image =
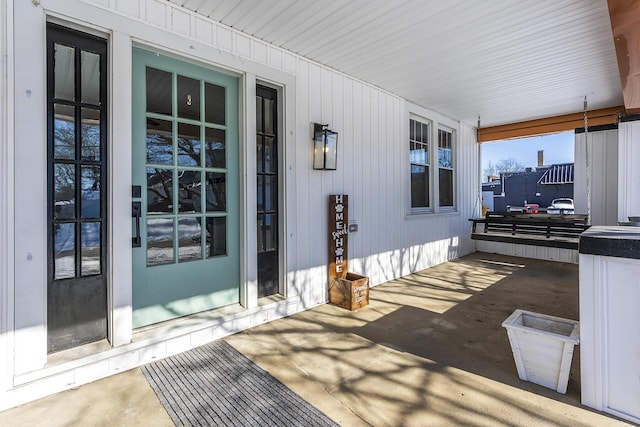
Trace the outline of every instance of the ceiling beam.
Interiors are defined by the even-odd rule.
[[[525,137],[574,130],[578,128],[584,128],[584,112],[570,114],[539,119],[497,126],[482,128],[478,129],[478,142],[485,142]],[[596,110],[587,111],[588,127],[612,124],[618,123],[619,117],[625,113],[625,106],[619,106]]]
[[[623,96],[626,109],[629,114],[640,114],[640,2],[636,0],[608,0],[608,6],[620,77],[623,90]]]

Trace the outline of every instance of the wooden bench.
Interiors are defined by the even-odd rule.
[[[481,240],[570,249],[578,249],[579,235],[591,226],[587,224],[587,215],[575,214],[525,214],[513,212],[487,212],[485,218],[472,218],[472,231],[471,238],[475,240]],[[477,231],[477,224],[484,224],[483,231]]]

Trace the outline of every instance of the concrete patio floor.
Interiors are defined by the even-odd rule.
[[[517,308],[578,320],[578,267],[574,265],[481,253],[476,253],[379,286],[371,290],[370,305],[354,312],[326,305],[225,338],[232,345],[338,423],[347,426],[613,426],[629,424],[615,418],[583,407],[580,403],[579,348],[575,350],[567,395],[540,386],[519,380],[506,332],[501,323]],[[130,371],[0,413],[0,425],[15,426],[108,425],[173,425],[139,369]]]

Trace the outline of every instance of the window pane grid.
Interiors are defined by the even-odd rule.
[[[148,266],[170,263],[193,261],[226,254],[226,174],[227,170],[226,153],[226,96],[224,87],[175,73],[147,67],[147,213],[154,216],[148,218],[147,227],[151,226],[156,235],[149,233],[147,261]]]
[[[430,133],[429,124],[416,120],[410,118],[410,161],[411,183],[411,208],[430,208],[430,166],[429,151]]]

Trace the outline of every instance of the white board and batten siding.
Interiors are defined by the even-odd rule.
[[[640,183],[640,148],[640,121],[631,121],[619,123],[619,148],[618,181],[618,221],[628,221],[628,216],[640,216],[640,197],[638,197],[638,183]]]
[[[0,47],[2,51],[0,129],[2,154],[0,177],[0,230],[6,238],[0,242],[0,266],[15,265],[0,272],[0,366],[7,375],[1,376],[0,409],[85,383],[256,325],[327,302],[327,207],[329,194],[349,194],[350,222],[356,222],[360,230],[350,236],[350,271],[370,277],[372,286],[475,251],[468,219],[479,214],[479,151],[474,127],[412,104],[397,96],[161,0],[42,0],[38,2],[0,0]],[[256,238],[249,223],[257,201],[250,175],[243,181],[241,203],[245,212],[242,267],[244,309],[194,327],[175,328],[166,336],[156,332],[142,340],[131,331],[130,167],[131,161],[131,91],[130,70],[132,46],[138,46],[239,75],[241,83],[241,162],[248,174],[255,163],[254,110],[255,82],[263,82],[280,88],[283,104],[283,157],[280,162],[284,179],[282,195],[285,301],[265,306],[256,304],[255,282]],[[111,125],[109,131],[111,248],[109,253],[110,339],[117,347],[84,359],[46,368],[46,101],[45,30],[47,20],[109,37],[111,67],[109,76]],[[408,130],[410,113],[454,130],[455,192],[455,211],[410,216],[410,180]],[[339,134],[338,170],[325,172],[312,170],[312,122],[324,123]],[[29,182],[29,192],[19,191],[17,183]],[[11,82],[16,91],[5,90]]]
[[[576,213],[587,213],[587,171],[590,184],[590,224],[595,225],[617,225],[618,197],[618,129],[600,131],[594,131],[586,133],[587,143],[585,145],[585,133],[579,133],[575,135],[574,153],[574,201]],[[587,169],[587,157],[589,163]]]

